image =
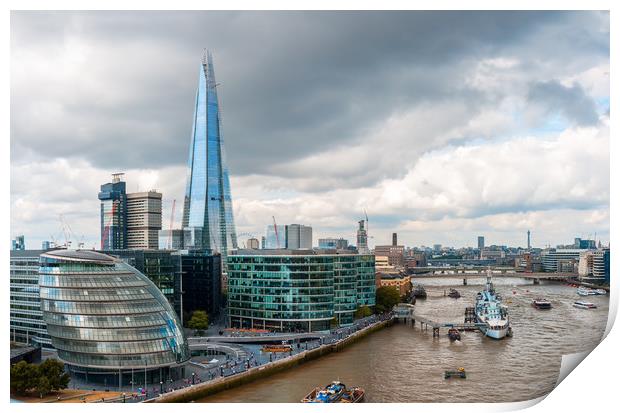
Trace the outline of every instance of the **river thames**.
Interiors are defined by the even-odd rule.
[[[433,338],[431,329],[422,332],[417,324],[414,328],[400,323],[374,333],[339,353],[334,353],[284,372],[197,401],[200,402],[299,402],[313,387],[322,386],[339,379],[348,386],[360,386],[366,389],[366,402],[508,402],[528,400],[547,394],[553,389],[558,377],[562,355],[591,350],[600,342],[606,326],[609,303],[609,295],[581,297],[576,294],[576,288],[561,283],[543,282],[539,285],[532,285],[532,280],[515,279],[494,279],[496,290],[501,294],[508,309],[514,336],[498,341],[485,337],[479,331],[461,332],[462,341],[450,342],[444,328],[439,338]],[[436,321],[463,322],[465,306],[473,306],[476,293],[483,288],[484,279],[468,279],[469,286],[462,286],[460,280],[424,280],[420,283],[426,287],[428,298],[416,301],[416,313]],[[465,367],[468,379],[443,379],[444,370]],[[552,310],[537,310],[531,306],[531,299],[541,297],[551,300]],[[592,310],[574,309],[572,303],[581,299],[595,303],[599,308]],[[457,289],[463,296],[459,299],[444,297],[444,291],[452,287]]]

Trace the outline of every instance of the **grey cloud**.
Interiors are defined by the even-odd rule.
[[[599,117],[596,110],[596,104],[594,100],[586,94],[582,87],[577,84],[570,87],[564,86],[556,81],[549,81],[545,82],[538,82],[531,85],[528,94],[528,100],[533,104],[543,107],[546,114],[558,112],[562,114],[565,119],[569,124],[573,124],[587,126],[595,125],[598,121]]]
[[[232,174],[255,173],[278,174],[275,165],[353,141],[404,107],[414,107],[444,101],[459,101],[473,109],[496,104],[494,99],[462,86],[463,74],[480,59],[513,52],[521,59],[535,61],[540,56],[519,49],[521,44],[562,43],[562,36],[577,23],[588,28],[601,17],[593,13],[548,12],[12,12],[12,54],[31,47],[42,64],[77,39],[96,52],[82,75],[58,89],[39,78],[12,88],[12,155],[19,159],[19,145],[33,147],[49,156],[81,157],[102,168],[117,169],[185,163],[189,141],[190,123],[199,57],[203,46],[213,48],[224,116],[224,132]],[[38,99],[61,104],[64,116],[61,123],[33,124],[31,96],[39,90]],[[591,29],[578,45],[583,59],[605,59],[609,38]],[[96,87],[86,89],[82,76],[107,90],[102,99]],[[29,70],[12,64],[12,71]],[[563,54],[556,56],[560,61],[569,57]]]

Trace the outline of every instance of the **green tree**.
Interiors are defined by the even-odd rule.
[[[358,319],[370,316],[371,314],[372,316],[372,310],[367,306],[360,306],[362,307],[358,307],[355,313],[355,318]]]
[[[48,383],[52,390],[61,390],[67,388],[70,380],[69,374],[65,372],[64,368],[64,364],[58,360],[54,359],[47,359],[38,366],[39,371],[41,376],[47,379]]]
[[[37,382],[36,389],[37,393],[38,393],[40,398],[42,398],[46,395],[52,391],[52,386],[50,382],[46,376],[40,376]]]
[[[400,302],[400,297],[398,289],[396,287],[388,286],[384,286],[376,289],[376,302],[375,309],[377,313],[381,313],[391,311],[394,306]]]
[[[339,324],[337,318],[335,317],[330,320],[330,327],[335,328],[336,326],[337,328]]]
[[[39,369],[34,365],[22,360],[11,367],[10,374],[10,381],[11,391],[16,393],[22,395],[35,388],[38,383],[40,375]]]
[[[188,322],[188,328],[193,329],[200,331],[207,329],[209,325],[209,320],[208,315],[205,311],[197,310],[193,312],[191,319]]]

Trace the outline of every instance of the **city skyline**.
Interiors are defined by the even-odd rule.
[[[11,237],[25,233],[27,248],[38,248],[43,240],[62,237],[58,215],[62,214],[78,238],[84,235],[86,247],[99,244],[99,186],[112,172],[125,171],[128,191],[158,189],[163,195],[163,228],[168,228],[172,199],[183,200],[191,107],[195,93],[195,60],[205,46],[214,51],[224,110],[224,125],[237,231],[261,236],[274,215],[279,222],[313,226],[314,238],[341,237],[353,242],[358,221],[368,209],[370,246],[388,244],[394,231],[404,245],[474,246],[480,234],[487,244],[527,246],[526,230],[531,230],[532,247],[569,243],[575,237],[609,240],[609,18],[607,13],[536,12],[486,13],[458,12],[344,13],[103,12],[12,12],[11,46]],[[269,50],[254,47],[257,41],[272,44]],[[174,227],[180,227],[181,214],[177,212]],[[93,76],[77,76],[88,69]],[[453,33],[442,33],[447,23]]]

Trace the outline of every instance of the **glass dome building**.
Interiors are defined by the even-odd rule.
[[[184,365],[190,358],[189,348],[178,317],[163,294],[146,276],[127,264],[108,255],[89,250],[56,250],[40,254],[39,282],[40,288],[41,308],[53,346],[57,349],[59,358],[67,364],[74,375],[82,375],[88,381],[105,381],[109,384],[141,384],[181,378],[184,374]]]

